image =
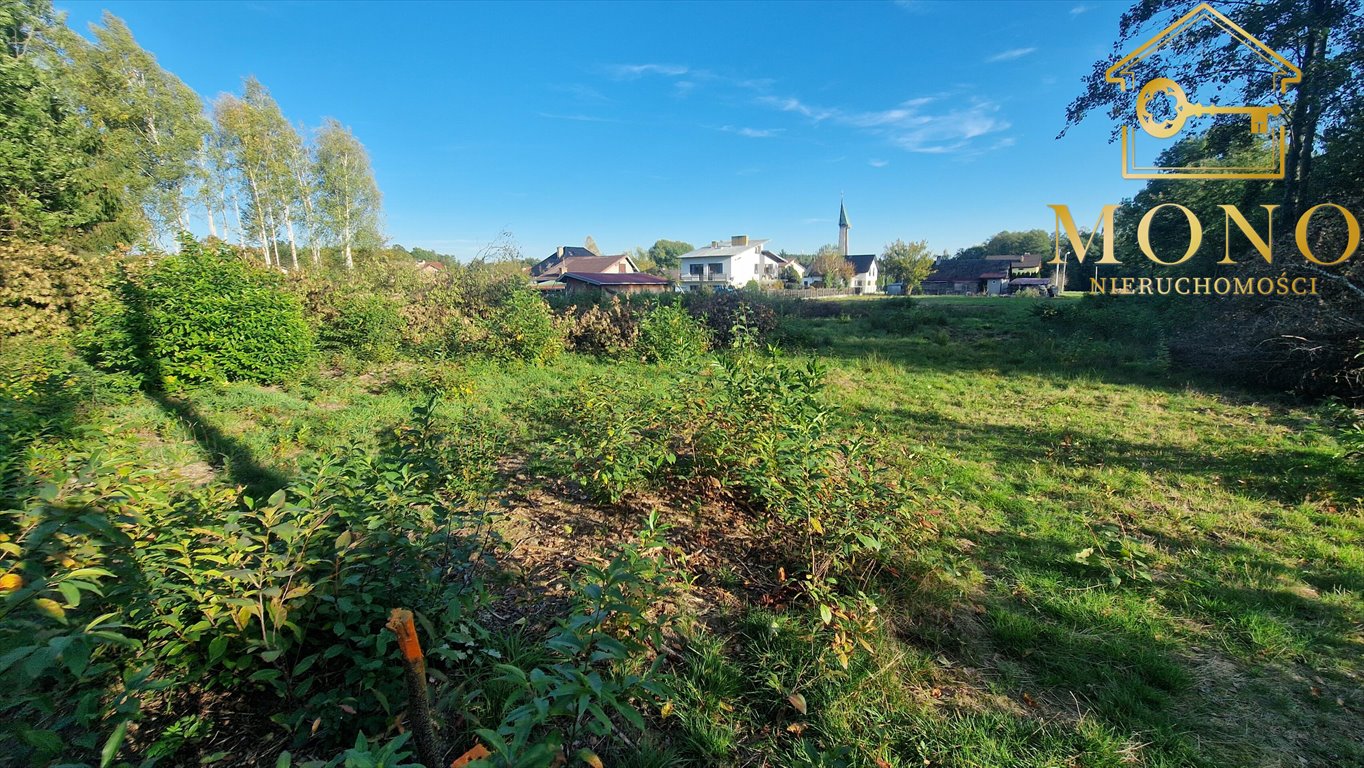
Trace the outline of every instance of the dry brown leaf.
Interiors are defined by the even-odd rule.
[[[805,715],[807,714],[807,703],[804,696],[798,693],[792,693],[787,698],[788,701],[800,714]]]

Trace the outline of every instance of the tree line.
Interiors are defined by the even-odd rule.
[[[335,250],[342,264],[352,269],[355,253],[381,246],[381,197],[365,148],[348,128],[331,117],[313,129],[291,123],[263,84],[247,76],[240,94],[221,94],[208,103],[140,46],[123,20],[106,12],[100,24],[92,24],[89,41],[69,28],[47,0],[11,0],[0,7],[0,238],[63,243],[79,250],[104,251],[117,247],[152,248],[173,244],[175,235],[202,221],[209,235],[256,251],[266,266],[295,271],[305,263],[322,265],[324,249]]]

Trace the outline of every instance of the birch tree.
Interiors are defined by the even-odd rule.
[[[381,196],[375,181],[367,152],[350,130],[334,119],[328,118],[317,134],[315,172],[317,182],[317,206],[320,224],[331,242],[342,249],[345,267],[349,270],[354,268],[354,251],[356,247],[377,247],[382,241],[379,226]]]
[[[271,234],[266,231],[266,217],[263,213],[264,203],[264,152],[261,134],[250,107],[242,100],[230,94],[221,94],[214,103],[213,115],[228,163],[237,175],[248,200],[247,216],[243,219],[239,202],[234,199],[234,207],[240,228],[250,225],[252,234],[259,245],[263,261],[268,268],[273,262],[269,246]]]
[[[139,46],[123,20],[106,12],[101,25],[92,25],[94,44],[85,43],[73,34],[67,38],[80,97],[90,119],[104,130],[109,163],[108,177],[117,179],[131,205],[142,207],[153,239],[169,240],[176,232],[187,228],[188,195],[196,180],[198,156],[209,127],[199,96],[174,75],[159,66],[154,56]]]
[[[260,244],[262,255],[267,265],[285,267],[279,251],[279,233],[282,226],[288,239],[290,268],[299,268],[295,222],[296,214],[303,206],[303,190],[295,164],[303,150],[301,137],[284,117],[278,105],[265,87],[252,77],[245,80],[242,98],[224,94],[215,102],[214,115],[230,167],[239,175],[248,201],[247,218]],[[234,199],[234,208],[240,208]]]

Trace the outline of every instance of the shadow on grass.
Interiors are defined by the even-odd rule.
[[[201,449],[209,458],[209,463],[217,469],[225,472],[231,482],[244,487],[249,495],[257,499],[264,499],[288,484],[289,477],[257,461],[248,447],[240,441],[226,434],[202,416],[190,402],[156,390],[149,390],[146,395],[167,415],[175,419],[190,432]]]
[[[128,313],[128,328],[143,375],[143,392],[168,416],[175,419],[191,434],[214,468],[224,472],[232,483],[243,486],[249,495],[257,499],[264,499],[288,484],[288,477],[257,461],[250,449],[240,441],[228,435],[201,415],[191,403],[168,393],[159,358],[151,348],[151,333],[144,294],[140,286],[129,280],[124,286],[123,300]]]
[[[1214,482],[1226,493],[1250,499],[1268,499],[1287,505],[1299,504],[1310,498],[1352,498],[1364,484],[1364,466],[1344,462],[1325,450],[1269,444],[1258,451],[1226,444],[1181,446],[1088,433],[1080,429],[1032,425],[986,424],[965,422],[933,412],[906,407],[866,408],[864,414],[883,427],[934,444],[961,456],[995,462],[1004,477],[1042,463],[1069,468],[1118,468],[1148,475],[1191,476]]]

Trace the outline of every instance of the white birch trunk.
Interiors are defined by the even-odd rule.
[[[298,257],[295,236],[295,232],[289,206],[283,205],[283,211],[284,219],[289,241],[289,247],[292,267],[296,272],[299,268]]]
[[[232,193],[232,204],[235,220],[235,226],[237,237],[239,247],[245,248],[245,243],[238,196],[235,188]],[[226,198],[224,198],[224,215],[226,220]]]

